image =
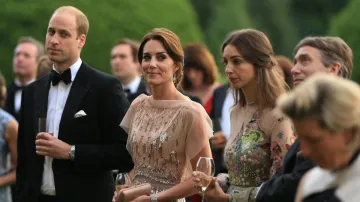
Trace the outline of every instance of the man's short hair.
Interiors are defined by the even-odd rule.
[[[339,72],[339,76],[346,78],[350,78],[353,68],[353,56],[352,49],[348,46],[344,40],[339,37],[334,37],[326,36],[324,37],[307,37],[300,41],[297,45],[294,50],[294,56],[301,47],[308,46],[315,48],[319,50],[322,57],[322,63],[327,67],[330,65],[340,62],[341,68]]]
[[[44,55],[44,47],[43,43],[42,43],[34,38],[30,36],[23,36],[19,38],[17,45],[19,45],[25,43],[30,43],[35,45],[37,49],[37,56],[36,60],[38,61],[41,56]]]
[[[89,22],[87,16],[80,10],[72,6],[63,6],[58,8],[57,8],[54,13],[54,14],[56,13],[67,12],[72,14],[75,15],[76,20],[77,32],[77,33],[79,37],[82,33],[83,34],[86,36],[87,36],[89,28]]]
[[[129,45],[131,49],[132,55],[134,62],[138,62],[137,57],[138,52],[139,48],[139,43],[137,41],[126,38],[125,38],[123,39],[122,39],[116,42],[114,46],[113,47],[120,45]]]

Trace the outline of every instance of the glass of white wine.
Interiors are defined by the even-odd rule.
[[[214,175],[215,171],[215,164],[213,159],[209,157],[200,157],[197,163],[196,170],[197,171],[199,172],[199,175],[201,187],[202,198],[202,202],[204,201],[204,194],[207,188],[210,184]]]
[[[131,181],[130,177],[129,177],[128,173],[121,173],[117,174],[115,182],[116,188],[116,190],[117,192],[123,189],[128,188],[130,187],[132,182]]]

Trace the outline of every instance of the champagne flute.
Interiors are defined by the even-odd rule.
[[[129,173],[121,173],[117,174],[115,182],[116,186],[116,190],[117,192],[123,189],[127,188],[131,186],[131,180],[128,174]]]
[[[207,188],[210,184],[214,175],[215,171],[215,164],[213,159],[209,157],[200,157],[197,163],[196,170],[197,171],[199,172],[199,176],[200,180],[202,197],[202,202],[204,201],[204,194]]]
[[[45,118],[39,118],[38,121],[38,133],[45,132],[45,133],[49,133],[50,135],[54,135],[53,132],[49,132],[47,128],[47,121],[46,123],[47,119]]]

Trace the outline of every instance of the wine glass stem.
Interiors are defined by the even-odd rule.
[[[202,196],[202,202],[204,202],[204,191],[200,192],[203,194],[201,194]]]

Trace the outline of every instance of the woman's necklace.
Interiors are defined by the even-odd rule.
[[[246,102],[248,106],[249,105],[254,104],[256,102],[254,101],[250,102]]]

